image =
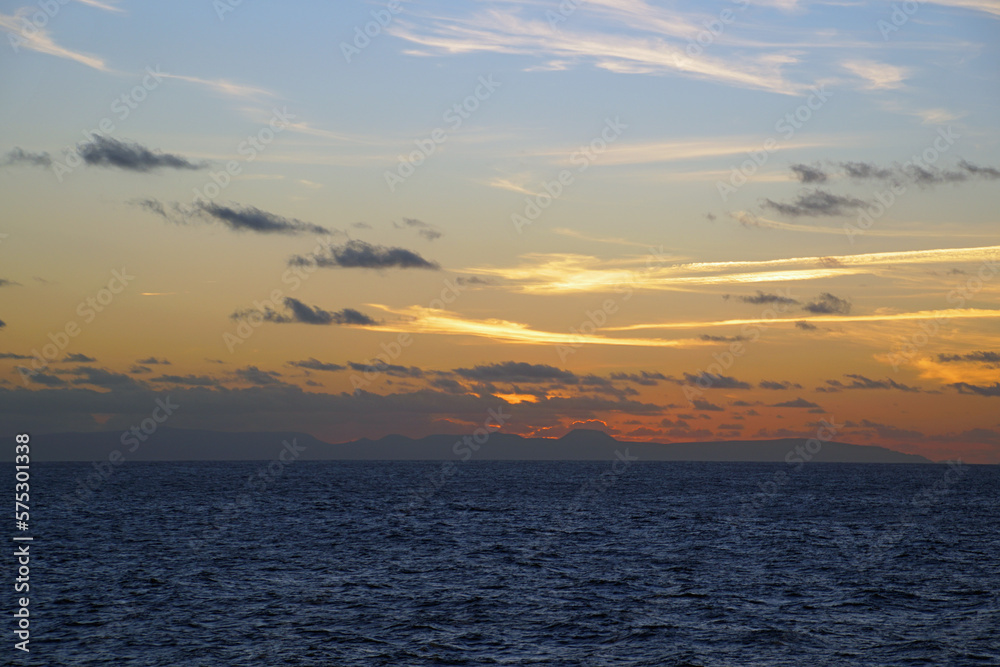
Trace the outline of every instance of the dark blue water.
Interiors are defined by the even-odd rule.
[[[85,504],[67,501],[88,464],[33,465],[32,653],[17,664],[60,665],[938,665],[998,665],[1000,657],[1000,467],[967,467],[949,475],[945,466],[812,464],[796,471],[782,464],[608,463],[461,462],[441,486],[441,463],[294,463],[275,478],[257,463],[124,464]]]

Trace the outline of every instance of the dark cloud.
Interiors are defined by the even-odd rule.
[[[345,308],[339,311],[327,311],[315,306],[311,307],[296,299],[287,297],[283,303],[291,310],[295,321],[309,324],[326,325],[332,324],[341,325],[364,325],[368,326],[379,324],[374,319],[356,310],[349,308]]]
[[[916,393],[921,391],[921,389],[899,383],[889,378],[882,380],[874,380],[858,374],[844,374],[853,381],[849,384],[842,384],[836,381],[828,381],[831,385],[846,389],[894,389],[906,392]]]
[[[327,235],[335,232],[325,227],[293,218],[289,218],[265,211],[252,206],[231,203],[226,205],[200,200],[189,205],[182,205],[175,202],[166,204],[155,199],[147,198],[129,202],[174,224],[188,224],[195,220],[220,223],[232,230],[238,232],[246,231],[265,234],[271,233],[292,235],[310,233]]]
[[[151,357],[136,360],[136,363],[140,364],[155,365],[171,365],[170,361],[164,358],[157,358],[151,356]]]
[[[127,375],[99,368],[81,366],[64,372],[76,378],[70,381],[73,385],[86,384],[107,389],[124,389],[141,387],[143,385]]]
[[[399,228],[415,228],[418,234],[429,241],[432,241],[442,237],[443,233],[434,226],[415,218],[403,218],[401,223],[393,223],[394,227]]]
[[[371,225],[366,222],[360,221],[362,222],[356,222],[349,225],[353,228],[362,229],[372,229]]]
[[[675,381],[672,377],[666,376],[658,372],[652,372],[642,371],[638,374],[618,373],[611,373],[611,380],[621,381],[625,381],[644,386],[655,386],[661,381]]]
[[[387,268],[413,268],[439,270],[440,266],[435,262],[428,261],[415,252],[403,248],[374,245],[358,240],[352,240],[343,245],[329,245],[318,254],[307,256],[296,255],[289,260],[289,264],[294,266],[311,265],[326,267],[386,269]]]
[[[467,277],[460,276],[455,278],[455,282],[460,285],[493,285],[494,283],[486,279],[481,278],[477,276]]]
[[[798,304],[799,302],[792,298],[783,296],[779,294],[771,294],[758,290],[755,295],[742,295],[737,297],[741,302],[759,305],[776,303],[781,304]]]
[[[819,408],[820,406],[801,398],[794,399],[796,400],[781,402],[773,405],[770,407],[804,408]]]
[[[217,204],[213,202],[198,202],[196,206],[199,213],[221,222],[236,231],[251,231],[261,233],[271,233],[294,234],[302,233],[331,234],[330,230],[322,226],[273,214],[251,206],[226,206]]]
[[[315,325],[351,325],[374,326],[380,323],[362,312],[349,308],[345,308],[339,311],[328,311],[316,306],[310,306],[297,299],[290,297],[286,297],[283,302],[288,313],[280,313],[268,307],[264,311],[251,309],[238,310],[231,314],[231,319],[242,320],[255,315],[261,317],[265,321],[276,323],[301,323]]]
[[[827,174],[818,167],[809,166],[804,164],[794,164],[789,167],[799,180],[804,183],[818,183],[825,182],[828,178]]]
[[[721,407],[703,399],[694,399],[692,402],[695,410],[704,411],[716,411],[720,412],[725,410]]]
[[[987,351],[976,351],[971,353],[961,354],[938,354],[938,360],[945,363],[964,362],[970,362],[992,364],[1000,363],[1000,353]]]
[[[219,384],[217,380],[208,376],[200,376],[188,374],[189,375],[162,375],[151,379],[152,382],[167,383],[197,387],[213,387]]]
[[[192,386],[188,387],[152,383],[155,387],[101,391],[89,387],[12,389],[0,386],[0,432],[120,431],[148,416],[157,399],[165,399],[164,388],[169,388],[170,401],[183,407],[171,417],[171,427],[240,431],[279,431],[293,428],[332,442],[397,433],[440,433],[440,416],[471,424],[482,422],[490,409],[516,414],[516,422],[526,433],[539,427],[606,417],[610,411],[624,418],[662,416],[663,406],[594,395],[544,398],[512,406],[497,395],[453,393],[424,389],[381,395],[363,391],[329,393],[307,390],[286,384],[248,385],[232,388]],[[102,423],[94,422],[94,414],[110,416]],[[289,425],[289,406],[294,406],[294,425]]]
[[[90,141],[79,146],[79,154],[86,164],[94,166],[113,167],[136,172],[144,173],[163,168],[194,170],[205,168],[207,164],[196,164],[180,156],[151,150],[135,142],[123,141],[95,134]]]
[[[865,206],[865,202],[856,198],[834,194],[821,189],[815,189],[798,195],[792,203],[777,202],[770,199],[765,199],[762,205],[777,212],[791,217],[814,216],[837,216],[848,215],[858,208]]]
[[[37,384],[50,387],[59,387],[68,385],[66,381],[56,376],[40,372],[33,372],[28,375],[31,382]]]
[[[801,384],[784,381],[780,381],[762,380],[758,386],[763,389],[774,390],[801,389]]]
[[[240,379],[255,385],[262,386],[281,384],[285,384],[280,378],[281,374],[275,371],[266,371],[252,365],[234,371],[235,375]]]
[[[15,353],[0,353],[0,359],[7,359],[26,360],[35,358],[30,355],[23,355]]]
[[[454,380],[449,378],[442,377],[431,381],[430,385],[435,388],[451,394],[459,394],[466,393],[467,390],[461,384]]]
[[[79,353],[71,353],[62,359],[62,362],[87,363],[96,362],[98,359]]]
[[[855,180],[868,180],[891,181],[898,184],[911,183],[924,187],[943,184],[960,183],[975,180],[1000,180],[1000,170],[993,167],[976,165],[962,159],[957,162],[957,168],[940,168],[932,166],[925,167],[913,164],[895,164],[888,167],[880,167],[872,163],[864,162],[844,162],[836,163],[843,171],[846,176]]]
[[[814,325],[805,321],[798,321],[795,323],[795,327],[804,330],[815,330],[819,328]]]
[[[717,335],[703,334],[699,336],[699,340],[714,342],[737,342],[745,340],[747,339],[741,335],[733,336],[727,336]]]
[[[391,376],[400,377],[419,378],[424,376],[423,370],[417,367],[406,367],[401,365],[389,364],[379,360],[374,363],[364,364],[353,362],[348,362],[348,365],[352,370],[365,373],[383,373]]]
[[[17,282],[6,279],[0,279],[0,287],[21,286],[21,284]]]
[[[863,428],[872,430],[881,438],[896,440],[903,440],[908,441],[921,440],[925,438],[924,434],[918,431],[905,429],[889,425],[878,423],[864,418],[858,426]]]
[[[142,374],[151,373],[152,369],[146,366],[139,365],[134,363],[129,369],[128,373],[129,372],[133,374]]]
[[[292,361],[288,362],[288,365],[310,370],[325,371],[333,372],[338,371],[345,370],[347,367],[343,365],[322,362],[314,358],[310,358],[302,361]]]
[[[851,304],[848,300],[837,297],[829,293],[822,293],[819,297],[804,305],[802,309],[815,314],[848,314],[851,309]]]
[[[509,361],[485,365],[478,365],[470,369],[464,368],[454,369],[454,373],[464,378],[490,382],[521,382],[526,383],[549,382],[560,382],[566,384],[575,384],[579,382],[579,377],[570,371],[543,364],[533,364],[522,362]]]
[[[684,373],[684,377],[687,382],[695,385],[700,388],[723,389],[750,389],[751,385],[743,381],[740,381],[732,377],[704,372],[697,375]]]
[[[47,168],[52,165],[52,160],[50,155],[46,152],[33,153],[25,151],[19,147],[15,147],[6,154],[2,161],[0,161],[0,166],[11,165],[23,165]]]
[[[951,385],[961,393],[966,394],[974,394],[989,397],[1000,397],[1000,382],[989,385],[982,386],[969,384],[970,383],[955,383]]]
[[[871,179],[885,180],[893,178],[894,172],[892,169],[878,167],[872,163],[858,162],[841,162],[839,165],[846,175],[851,178],[860,180]]]
[[[6,327],[7,325],[6,321],[0,320],[0,328]]]

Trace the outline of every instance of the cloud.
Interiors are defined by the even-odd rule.
[[[885,181],[900,184],[912,183],[922,187],[944,184],[960,183],[978,180],[1000,180],[1000,169],[989,166],[982,166],[971,163],[964,159],[959,159],[954,168],[941,168],[933,166],[922,166],[907,162],[903,164],[895,163],[888,166],[881,166],[872,162],[852,161],[830,162],[844,177],[856,181]],[[802,165],[792,165],[791,170],[805,182],[809,182],[802,179],[798,170]],[[825,181],[827,174],[816,168]]]
[[[264,211],[252,206],[225,206],[209,202],[197,202],[199,212],[215,220],[221,221],[235,231],[252,231],[262,233],[278,233],[295,234],[300,233],[331,234],[330,230],[322,226],[284,217]]]
[[[56,376],[40,372],[29,373],[29,378],[30,382],[50,387],[59,387],[68,385],[66,381]]]
[[[348,362],[348,365],[352,370],[365,373],[382,373],[393,376],[398,377],[419,378],[424,376],[423,370],[417,367],[406,367],[401,365],[389,364],[377,359],[377,362],[366,364],[352,362]]]
[[[798,195],[792,203],[783,203],[768,199],[764,200],[763,206],[792,217],[813,216],[841,216],[851,214],[855,209],[867,205],[864,201],[851,197],[838,195],[818,188]]]
[[[99,368],[80,366],[63,373],[76,377],[70,382],[76,385],[87,384],[107,389],[118,389],[137,388],[143,385],[127,375]]]
[[[440,266],[436,262],[428,261],[415,252],[399,247],[388,247],[370,244],[359,240],[352,240],[340,246],[330,244],[318,253],[307,256],[296,255],[289,260],[289,264],[294,266],[313,265],[320,267],[363,268],[375,269],[398,268],[411,268],[439,270]]]
[[[232,319],[240,320],[256,316],[260,317],[265,321],[276,323],[301,323],[315,325],[336,325],[377,326],[379,322],[355,309],[345,308],[339,311],[328,311],[316,306],[310,306],[297,299],[290,297],[286,297],[283,303],[288,312],[280,313],[268,307],[264,310],[249,309],[239,310],[231,314]]]
[[[974,394],[989,397],[1000,397],[1000,382],[989,385],[981,386],[962,382],[960,383],[954,383],[951,385],[963,394]]]
[[[427,240],[432,241],[442,237],[443,233],[434,226],[415,218],[403,218],[402,223],[393,223],[394,227],[399,228],[416,228],[418,234]]]
[[[851,384],[844,384],[834,381],[827,381],[831,385],[845,389],[895,389],[906,392],[917,393],[923,391],[919,388],[899,383],[889,378],[882,380],[874,380],[858,374],[845,374],[845,377],[852,379]]]
[[[814,314],[840,314],[845,315],[850,313],[851,308],[851,304],[848,300],[837,297],[829,293],[822,293],[819,297],[803,306],[803,309]]]
[[[559,382],[569,384],[575,384],[579,381],[579,377],[570,371],[544,364],[533,364],[522,362],[507,361],[485,365],[478,365],[472,368],[457,368],[452,371],[463,378],[491,382],[520,382],[524,383],[551,382]]]
[[[184,375],[170,375],[168,374],[149,379],[152,382],[167,383],[190,386],[203,387],[213,387],[218,385],[218,381],[210,376]]]
[[[694,399],[692,402],[695,410],[702,411],[724,411],[724,408],[703,399]]]
[[[35,358],[30,355],[23,355],[15,353],[0,353],[0,359],[7,359],[26,360]]]
[[[758,290],[756,294],[750,296],[742,295],[737,297],[741,302],[759,305],[776,303],[781,304],[798,304],[799,302],[795,299],[777,294],[769,294]]]
[[[492,281],[475,276],[468,277],[459,276],[455,278],[455,282],[460,285],[477,285],[490,286],[495,284]]]
[[[264,386],[280,384],[287,384],[278,378],[282,375],[275,371],[266,371],[252,365],[234,371],[235,375],[240,379],[258,386]]]
[[[775,390],[801,389],[801,384],[784,381],[780,381],[762,380],[758,386],[763,389]]]
[[[818,329],[818,327],[805,321],[795,321],[795,327],[799,329],[806,330],[814,330]]]
[[[684,373],[685,380],[690,384],[694,384],[700,388],[723,389],[750,389],[751,385],[743,381],[740,381],[732,377],[704,372],[699,373],[701,374],[696,375]]]
[[[171,365],[170,361],[164,358],[150,357],[143,359],[139,359],[135,362],[139,364],[160,365]]]
[[[133,172],[145,173],[164,168],[187,170],[195,170],[205,168],[208,164],[195,164],[180,156],[151,150],[135,142],[123,141],[97,134],[93,134],[90,142],[81,144],[78,151],[85,163],[92,166],[114,167]]]
[[[21,283],[7,279],[0,279],[0,287],[4,287],[21,286]]]
[[[9,151],[0,163],[0,166],[6,166],[23,165],[47,168],[52,165],[52,157],[46,152],[33,153],[25,151],[18,146]]]
[[[841,63],[841,66],[865,81],[865,88],[872,90],[880,90],[895,89],[901,87],[908,74],[908,70],[905,68],[869,60],[854,60]]]
[[[652,372],[642,371],[638,374],[614,373],[610,376],[612,380],[621,381],[625,381],[644,386],[656,386],[661,381],[674,381],[673,377],[668,377],[658,372]]]
[[[347,367],[343,365],[321,362],[314,358],[310,358],[302,361],[292,361],[288,362],[288,365],[310,370],[325,371],[333,372],[345,370]]]
[[[737,342],[747,340],[744,336],[740,335],[732,336],[701,334],[698,338],[703,341],[714,342]]]
[[[800,182],[807,183],[818,183],[825,182],[828,178],[827,174],[817,167],[810,166],[803,164],[793,164],[790,167]]]
[[[938,360],[945,363],[968,362],[991,364],[1000,364],[1000,352],[979,351],[962,354],[938,354]]]
[[[818,408],[821,406],[798,397],[797,399],[783,402],[772,405],[771,407],[803,408]]]
[[[56,44],[48,30],[36,26],[28,21],[28,16],[19,11],[13,15],[0,14],[0,30],[9,34],[8,40],[15,53],[23,48],[74,61],[100,71],[108,71],[103,59],[92,55],[71,50]],[[27,25],[32,30],[24,30]],[[93,2],[85,3],[96,6]]]
[[[147,198],[129,202],[174,224],[188,224],[197,219],[207,222],[218,222],[236,232],[248,231],[259,233],[298,234],[331,234],[335,232],[325,227],[296,219],[285,217],[250,206],[232,204],[224,205],[213,202],[198,201],[190,205],[183,205],[176,203],[165,204],[155,199]]]
[[[437,13],[431,21],[416,24],[401,20],[388,29],[395,36],[414,43],[420,55],[490,52],[530,59],[528,69],[548,71],[565,69],[586,63],[612,72],[654,76],[672,74],[744,88],[760,89],[782,94],[795,94],[803,88],[783,78],[782,66],[799,60],[793,55],[771,53],[755,54],[743,47],[736,58],[729,53],[689,55],[688,42],[704,28],[695,18],[667,7],[653,6],[642,0],[588,2],[580,14],[588,14],[590,20],[549,21],[533,2],[506,2],[503,10],[466,11],[453,16]]]
[[[97,361],[97,359],[80,353],[71,353],[62,359],[62,363],[63,362],[88,363]]]

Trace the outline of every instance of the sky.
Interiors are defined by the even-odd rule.
[[[883,446],[940,460],[1000,463],[1000,85],[1000,0],[963,0],[911,3],[785,0],[704,3],[631,0],[498,0],[491,2],[301,2],[52,0],[33,4],[3,0],[0,14],[0,432],[122,431],[149,418],[166,398],[174,405],[166,426],[226,430],[297,430],[334,443],[393,434],[471,433],[499,410],[507,433],[556,438],[575,428],[596,428],[623,440],[666,442],[812,437]]]

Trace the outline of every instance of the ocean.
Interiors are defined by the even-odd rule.
[[[49,665],[880,665],[1000,665],[1000,466],[872,464],[653,463],[620,458],[603,462],[298,462],[126,463],[101,479],[90,464],[52,463],[32,466],[31,652],[14,655],[12,664]]]

